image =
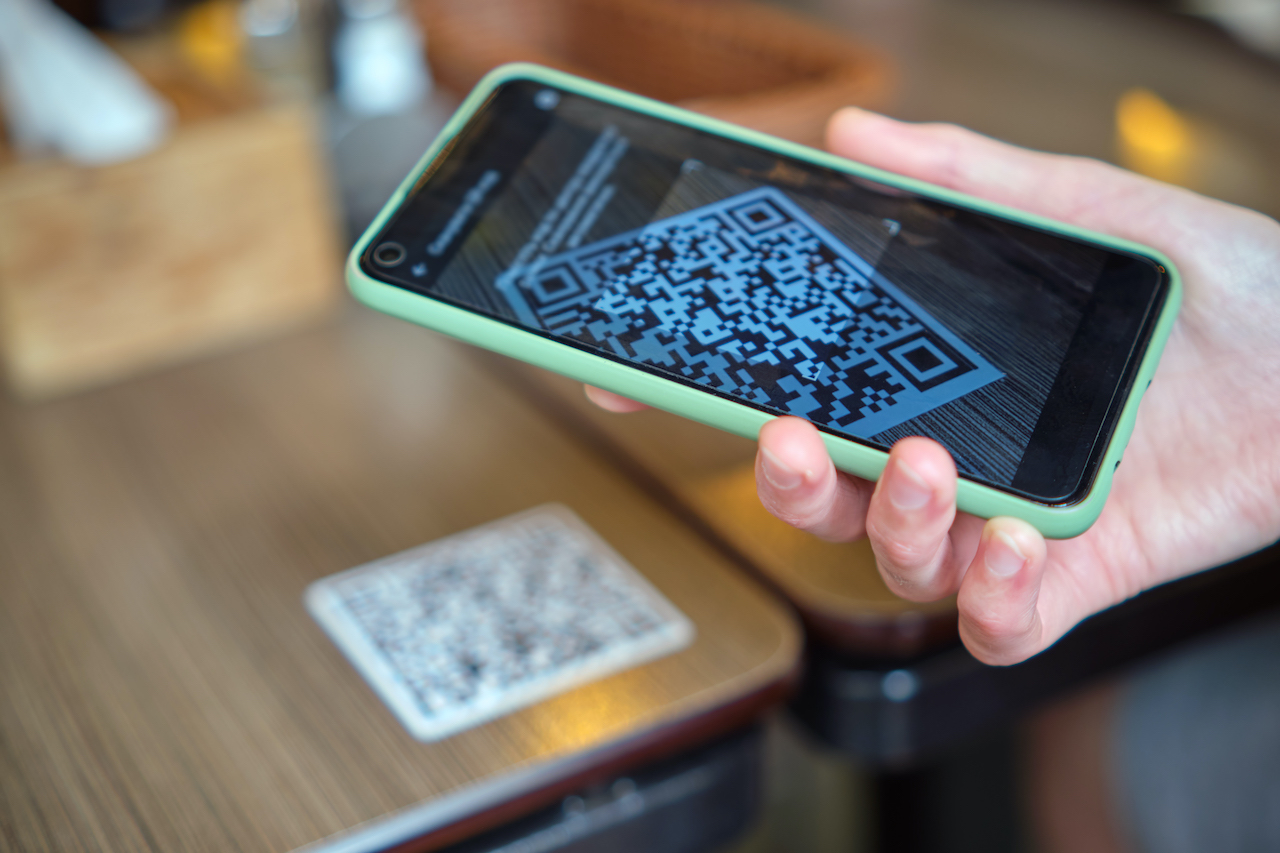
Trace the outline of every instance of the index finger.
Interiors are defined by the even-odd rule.
[[[648,405],[594,386],[584,385],[584,392],[588,399],[601,408],[611,412],[624,413],[639,411],[650,408]]]

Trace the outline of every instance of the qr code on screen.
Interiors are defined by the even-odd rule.
[[[523,322],[668,371],[742,399],[868,437],[956,399],[1001,377],[1002,373],[943,326],[778,189],[764,186],[585,246],[510,268],[495,283]]]
[[[586,682],[678,650],[693,640],[693,624],[565,506],[547,505],[317,581],[306,594],[307,608],[412,734],[424,740],[435,740]]]

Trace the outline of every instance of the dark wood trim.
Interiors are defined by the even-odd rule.
[[[550,784],[471,815],[448,825],[387,849],[384,853],[426,853],[446,847],[542,809],[575,792],[591,785],[610,781],[617,776],[635,768],[666,758],[749,725],[770,709],[781,704],[794,692],[800,678],[800,662],[798,658],[796,664],[782,678],[730,703],[677,722],[664,725],[596,752],[597,762],[589,769],[570,774]]]
[[[896,618],[853,620],[836,617],[792,602],[803,625],[809,640],[838,654],[862,657],[905,661],[926,653],[945,648],[959,642],[958,619],[956,613],[946,613],[909,622]],[[775,583],[769,587],[782,596]],[[764,573],[756,572],[754,576],[759,577]]]

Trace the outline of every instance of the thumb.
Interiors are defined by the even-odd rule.
[[[1205,199],[1188,191],[1166,185],[1096,160],[1037,152],[1013,146],[950,124],[911,124],[852,107],[837,111],[827,126],[827,146],[833,153],[879,168],[1061,221],[1143,242],[1149,241],[1153,234],[1167,235],[1174,246],[1179,232],[1194,232],[1193,224]]]

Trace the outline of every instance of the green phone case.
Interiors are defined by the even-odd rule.
[[[1181,301],[1181,285],[1176,269],[1161,253],[1144,246],[1071,226],[849,161],[826,153],[561,72],[521,62],[496,68],[479,82],[353,248],[346,265],[347,282],[354,296],[369,307],[668,411],[752,439],[774,415],[622,363],[594,355],[473,312],[437,301],[367,276],[360,269],[359,258],[405,198],[423,171],[501,84],[518,79],[535,81],[752,145],[787,156],[1033,226],[1149,257],[1167,269],[1172,287],[1093,486],[1084,499],[1067,506],[1049,506],[1012,495],[961,477],[956,498],[960,510],[984,517],[1009,516],[1023,519],[1051,538],[1068,538],[1084,532],[1097,518],[1109,493],[1112,477],[1132,431],[1141,396],[1152,377]],[[876,480],[885,467],[888,453],[825,432],[821,434],[836,467],[861,477]]]

